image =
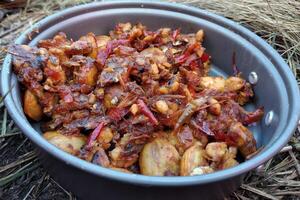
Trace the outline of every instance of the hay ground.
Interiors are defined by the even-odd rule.
[[[255,32],[275,48],[283,57],[289,65],[297,78],[298,84],[300,83],[300,0],[189,0],[182,1],[176,0],[179,2],[197,6],[222,15],[240,23]],[[2,102],[0,102],[0,199],[77,199],[73,195],[53,180],[40,165],[30,141],[23,135],[10,118]],[[297,129],[287,146],[277,155],[258,170],[249,173],[245,180],[243,185],[227,199],[239,199],[243,200],[252,199],[300,199],[300,167],[299,163],[300,153],[300,123]],[[0,1],[0,46],[3,47],[13,42],[18,35],[32,24],[46,16],[70,6],[90,2],[90,0],[53,0],[49,1],[41,0],[26,0],[4,1]],[[6,52],[0,51],[0,67]]]

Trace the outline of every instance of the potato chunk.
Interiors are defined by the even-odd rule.
[[[102,148],[106,149],[110,147],[110,142],[112,141],[114,134],[114,133],[111,128],[107,127],[103,128],[97,138],[97,140],[102,146]]]
[[[90,86],[94,86],[95,85],[97,81],[98,71],[97,67],[94,65],[94,61],[93,59],[89,57],[77,56],[73,56],[72,61],[76,62],[80,64],[80,67],[77,68],[75,72],[77,82],[81,83],[82,84],[86,84]]]
[[[200,86],[204,89],[211,89],[219,91],[224,91],[225,85],[225,79],[222,77],[212,77],[209,76],[205,77],[201,77],[200,84]]]
[[[217,162],[221,161],[227,152],[227,146],[225,142],[212,142],[207,144],[206,149],[207,157],[211,160]]]
[[[158,138],[153,141],[145,145],[141,153],[139,161],[140,165],[141,173],[144,175],[155,176],[178,175],[179,173],[179,167],[180,157],[175,147],[170,144],[167,140],[159,138]]]
[[[42,119],[43,113],[42,108],[38,101],[37,97],[29,90],[27,90],[25,91],[24,100],[24,111],[27,116],[36,121],[38,121]]]
[[[100,49],[101,48],[105,48],[107,44],[111,39],[109,36],[103,35],[98,35],[100,36],[96,36],[97,47]]]
[[[256,151],[256,141],[253,135],[250,130],[246,127],[241,124],[243,123],[237,122],[231,125],[229,129],[229,135],[230,137],[235,139],[236,144],[238,148],[244,157],[246,157]]]
[[[87,85],[94,86],[96,83],[97,79],[98,71],[96,66],[92,66],[86,74],[86,81],[85,81]]]
[[[157,64],[161,64],[166,62],[168,61],[167,58],[163,52],[158,48],[154,48],[154,47],[152,48],[148,48],[144,50],[139,54],[142,56],[148,58],[153,62]]]
[[[168,105],[166,102],[167,101],[162,100],[158,100],[160,101],[157,101],[155,105],[156,105],[156,109],[161,113],[163,114],[167,114],[168,110],[169,110]]]
[[[230,77],[226,79],[225,79],[222,77],[214,77],[209,76],[205,77],[201,77],[200,84],[200,86],[204,89],[211,89],[219,91],[230,91],[228,92],[238,91],[242,89],[245,84],[245,80],[242,79],[238,77]]]
[[[239,164],[234,158],[230,158],[226,160],[220,165],[219,169],[225,169],[233,167]]]
[[[214,171],[213,168],[212,168],[209,166],[199,166],[201,167],[197,167],[193,169],[193,170],[190,174],[191,176],[200,175],[211,173],[215,172]]]
[[[245,84],[245,80],[242,79],[238,77],[229,77],[229,78],[225,80],[225,90],[228,91],[237,91],[241,89],[242,89]]]
[[[90,45],[92,48],[91,54],[90,52],[88,56],[94,59],[96,59],[98,51],[97,44],[97,40],[94,34],[92,33],[88,33],[87,35],[80,37],[79,41],[80,40],[83,41],[87,41]]]
[[[194,145],[186,150],[182,157],[180,167],[180,175],[183,176],[187,176],[191,175],[192,171],[196,168],[200,166],[207,166],[208,164],[208,163],[205,157],[205,151],[202,147],[202,145],[201,143],[197,143]]]
[[[196,33],[195,37],[198,42],[202,42],[204,38],[204,31],[205,30],[201,29]]]
[[[208,108],[209,112],[215,115],[220,115],[221,113],[221,105],[216,99],[212,98],[210,98],[209,101],[210,107]]]
[[[80,150],[86,142],[86,137],[82,135],[64,135],[60,133],[57,131],[50,131],[43,134],[44,138],[50,142],[52,144],[66,152],[70,153],[71,154],[76,155],[78,154]]]

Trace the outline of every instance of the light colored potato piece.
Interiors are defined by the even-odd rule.
[[[226,154],[227,152],[227,144],[224,142],[210,142],[212,143],[208,143],[205,150],[206,150],[207,157],[211,160],[217,162],[221,161]]]
[[[38,121],[42,119],[43,113],[42,108],[38,101],[37,97],[29,90],[26,90],[24,96],[24,111],[27,116],[36,121]]]
[[[241,89],[244,85],[245,81],[242,79],[238,77],[229,77],[229,78],[225,80],[225,90],[228,91],[237,91]]]
[[[205,30],[201,29],[196,33],[195,37],[198,42],[202,42],[204,37],[204,31]]]
[[[114,105],[112,103],[113,96],[112,98],[111,94],[105,94],[104,97],[104,102],[103,103],[106,109],[107,108],[108,109],[113,107]]]
[[[121,168],[125,168],[129,167],[135,163],[138,159],[138,155],[137,154],[131,155],[133,156],[127,157],[123,156],[122,152],[123,152],[122,148],[118,146],[111,151],[110,150],[110,155],[109,153],[112,162],[112,166]]]
[[[99,147],[97,147],[97,146],[93,148],[92,151],[89,151],[88,154],[90,153],[91,157],[87,159],[89,160],[87,161],[89,161],[100,166],[105,167],[110,167],[110,161],[106,153],[103,148]]]
[[[209,112],[215,115],[220,115],[221,111],[221,105],[216,99],[212,98],[210,98],[209,101],[210,107],[208,108]]]
[[[151,64],[150,74],[151,73],[152,75],[156,75],[160,72],[159,71],[158,67],[156,63],[155,63]]]
[[[98,71],[96,66],[95,65],[87,72],[86,77],[86,84],[92,86],[94,86],[96,84],[97,80]]]
[[[79,41],[80,40],[87,41],[91,46],[92,47],[92,51],[88,56],[94,59],[96,59],[98,51],[97,42],[95,35],[92,33],[88,33],[87,35],[80,37]]]
[[[119,142],[118,141],[118,146],[117,146],[109,153],[111,158],[112,166],[122,168],[126,168],[134,164],[138,159],[138,155],[136,154],[134,154],[130,156],[123,156],[124,148],[129,142],[131,137],[131,135],[130,133],[126,133],[126,135],[125,133]]]
[[[50,85],[53,85],[65,83],[67,79],[65,72],[59,64],[59,59],[55,57],[52,56],[50,60],[49,58],[47,62],[47,67],[44,68],[44,72],[46,73],[47,78],[46,83]]]
[[[44,138],[50,142],[52,144],[66,152],[67,152],[74,155],[78,154],[80,150],[86,142],[86,137],[82,135],[64,135],[56,131],[50,131],[43,134]]]
[[[191,175],[192,171],[196,168],[200,166],[207,166],[208,164],[207,160],[205,158],[205,151],[202,147],[202,145],[201,143],[197,143],[193,145],[193,146],[186,150],[182,157],[180,167],[180,175],[183,176],[187,176]]]
[[[113,139],[114,134],[111,128],[107,127],[106,127],[104,128],[103,128],[97,138],[97,141],[102,144],[104,143],[108,143],[112,141],[111,140]]]
[[[163,114],[167,114],[169,109],[168,104],[167,105],[166,101],[162,100],[158,100],[160,101],[157,101],[155,105],[157,110],[161,113]]]
[[[105,48],[107,44],[111,39],[109,36],[103,35],[98,35],[100,36],[96,36],[97,47],[100,49],[103,48]]]
[[[226,160],[221,164],[221,165],[219,169],[225,169],[230,168],[239,164],[234,158],[230,158]]]
[[[63,49],[57,48],[53,48],[55,47],[51,48],[48,50],[48,51],[50,55],[53,55],[57,57],[58,59],[59,57],[59,63],[63,63],[68,61],[69,59],[65,53]]]
[[[110,152],[110,156],[112,160],[113,164],[114,165],[119,167],[123,167],[125,165],[124,162],[120,162],[123,161],[119,158],[121,158],[121,154],[122,150],[121,147],[118,146],[116,147],[111,151]]]
[[[119,23],[118,26],[119,30],[121,30],[123,32],[127,32],[131,30],[132,28],[132,26],[130,22],[126,22],[128,23]]]
[[[197,175],[201,175],[205,174],[212,173],[214,172],[213,168],[212,168],[209,166],[202,166],[194,168],[190,175],[193,176]]]
[[[256,141],[251,131],[246,127],[241,124],[243,123],[237,122],[236,123],[232,123],[229,129],[229,136],[236,139],[235,140],[235,141],[238,148],[244,157],[246,157],[251,154],[255,152],[257,150],[256,147]]]
[[[237,147],[231,146],[228,148],[228,157],[235,158],[236,158],[237,152],[238,151]]]
[[[134,115],[136,115],[138,113],[139,109],[137,104],[132,104],[132,106],[130,108],[130,112]]]
[[[238,77],[230,77],[226,79],[225,79],[222,77],[216,77],[204,76],[206,77],[201,77],[200,84],[201,87],[205,89],[211,89],[219,91],[236,91],[240,90],[244,86],[245,82],[244,80]]]
[[[164,63],[168,61],[167,58],[163,52],[163,50],[162,52],[159,48],[151,47],[150,48],[144,49],[140,54],[141,56],[149,58],[149,59],[155,63],[160,64]]]
[[[179,85],[180,85],[178,81],[174,81],[171,85],[166,86],[162,86],[159,88],[159,92],[162,94],[167,94],[175,92],[179,89]]]
[[[215,168],[220,170],[223,169],[229,168],[239,164],[236,160],[235,160],[237,152],[237,147],[231,146],[229,146],[224,156],[223,156],[221,161],[218,160],[218,161],[211,163],[211,166],[214,166]],[[221,151],[223,151],[222,149]]]
[[[225,85],[225,79],[222,77],[213,77],[207,76],[209,77],[201,77],[200,84],[201,87],[205,89],[211,89],[219,91],[224,91]]]
[[[168,142],[167,140],[159,138],[156,138],[155,140],[145,145],[142,151],[140,156],[139,161],[141,172],[144,175],[154,176],[177,175],[179,174],[179,167],[180,157],[175,147]]]

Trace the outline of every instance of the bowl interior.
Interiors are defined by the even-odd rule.
[[[114,12],[99,11],[89,13],[74,17],[56,24],[38,35],[30,42],[30,45],[36,45],[39,40],[53,37],[57,32],[62,31],[66,33],[69,38],[76,39],[90,32],[97,34],[106,34],[113,29],[116,24],[121,22],[142,23],[152,30],[163,27],[180,28],[183,33],[193,33],[200,29],[204,29],[205,35],[204,46],[212,57],[213,68],[212,75],[223,76],[228,76],[232,74],[232,56],[235,51],[236,55],[236,63],[246,80],[251,72],[257,73],[258,77],[258,83],[254,86],[255,96],[254,101],[246,106],[246,110],[253,110],[260,106],[264,106],[266,113],[272,109],[275,114],[273,121],[270,126],[266,126],[263,121],[255,125],[250,127],[257,141],[258,146],[267,145],[272,139],[278,128],[276,121],[283,121],[286,113],[283,108],[285,101],[284,96],[286,96],[285,91],[280,89],[280,79],[276,79],[276,74],[271,69],[272,63],[269,62],[262,53],[250,43],[241,37],[224,28],[205,20],[167,11],[162,11],[158,14],[154,14],[151,9],[137,10],[139,9],[119,9]],[[34,127],[39,131],[38,124]]]

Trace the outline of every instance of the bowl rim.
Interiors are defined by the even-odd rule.
[[[129,174],[113,170],[98,166],[71,155],[57,148],[48,142],[36,131],[32,127],[24,116],[19,111],[14,102],[12,95],[7,95],[4,100],[5,105],[10,115],[14,121],[25,134],[28,137],[37,145],[48,153],[69,165],[80,169],[95,175],[118,181],[142,185],[169,186],[184,186],[210,183],[242,175],[267,161],[272,157],[286,144],[296,128],[300,114],[300,98],[298,86],[294,76],[288,66],[277,52],[268,44],[262,39],[252,32],[244,27],[226,18],[198,8],[176,3],[145,1],[114,1],[110,2],[95,2],[77,6],[58,12],[43,19],[24,32],[21,36],[17,38],[16,43],[20,43],[37,28],[45,24],[53,23],[58,19],[62,17],[71,16],[78,11],[93,9],[99,9],[126,8],[130,7],[143,9],[144,8],[152,8],[179,12],[197,17],[206,17],[212,22],[225,27],[238,34],[250,41],[270,59],[275,66],[276,62],[277,69],[284,81],[288,86],[286,89],[290,91],[289,102],[292,109],[289,114],[290,118],[286,128],[278,138],[274,141],[273,145],[253,158],[234,167],[216,172],[211,174],[207,174],[199,176],[183,177],[154,177],[135,174]],[[1,72],[1,92],[4,96],[10,89],[10,84],[11,70],[11,55],[6,55]]]

